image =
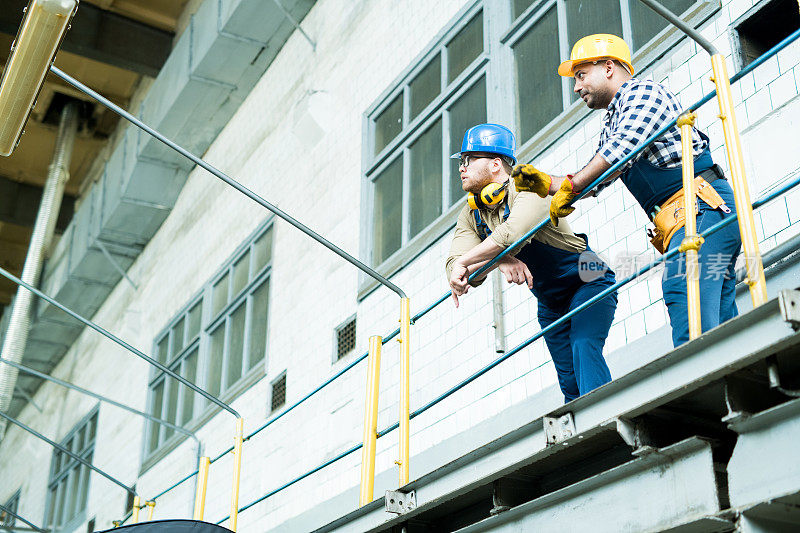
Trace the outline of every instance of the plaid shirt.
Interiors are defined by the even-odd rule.
[[[603,127],[600,134],[599,147],[597,151],[605,161],[612,165],[621,160],[663,126],[667,122],[680,115],[683,110],[676,96],[662,85],[651,80],[642,80],[631,78],[622,85],[608,106],[603,119]],[[644,155],[654,165],[664,168],[674,168],[681,165],[681,150],[680,129],[674,126],[635,157],[620,168],[623,173],[629,169],[635,161]],[[708,144],[693,128],[693,150],[695,158],[702,153]],[[601,184],[596,188],[597,192],[611,184],[613,180]]]

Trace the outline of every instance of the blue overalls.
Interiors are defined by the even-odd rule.
[[[738,314],[735,299],[735,263],[742,246],[737,224],[730,224],[723,229],[706,238],[699,251],[698,257],[700,269],[700,298],[702,331],[707,331]],[[662,168],[653,164],[643,155],[620,178],[648,215],[659,205],[682,188],[682,167]],[[662,281],[662,289],[672,328],[673,345],[677,347],[689,340],[688,323],[685,254],[679,254],[666,263]],[[719,209],[713,209],[705,202],[698,198],[697,230],[699,234],[722,220],[735,214],[735,205],[733,192],[727,180],[721,177],[720,171],[720,178],[711,183],[730,209],[732,213],[725,213]],[[695,175],[715,167],[710,153],[708,149],[694,159]],[[685,235],[685,228],[680,228],[672,237],[668,247],[668,251],[679,247]],[[708,141],[708,137],[700,131],[701,138]]]
[[[533,287],[531,291],[538,300],[538,320],[541,327],[545,328],[568,312],[577,307],[615,283],[614,272],[587,247],[584,253],[569,252],[543,243],[534,239],[516,254],[516,258],[524,262],[530,270],[533,278]],[[560,387],[566,403],[610,381],[611,375],[602,354],[603,347],[615,313],[617,302],[617,293],[613,292],[544,335],[545,340],[555,367]],[[477,210],[472,210],[480,238],[485,239],[491,232]],[[503,219],[507,219],[510,212],[506,201]],[[586,241],[586,235],[578,234]]]

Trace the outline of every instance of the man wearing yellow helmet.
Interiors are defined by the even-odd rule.
[[[575,210],[570,205],[576,195],[612,166],[624,158],[683,111],[679,101],[665,86],[651,80],[635,78],[629,48],[622,38],[607,34],[597,34],[580,39],[574,46],[569,60],[562,62],[557,70],[559,75],[574,78],[574,90],[590,109],[605,110],[598,149],[587,165],[573,175],[562,177],[551,176],[530,165],[518,165],[512,173],[519,190],[530,190],[544,197],[551,194],[550,216],[554,224]],[[683,238],[681,145],[679,129],[675,125],[612,175],[592,193],[595,194],[619,178],[657,226],[651,242],[661,254],[679,246]],[[699,252],[702,330],[706,331],[737,315],[734,266],[742,245],[736,225],[729,225],[706,239]],[[734,216],[735,207],[732,190],[720,168],[711,159],[708,136],[696,129],[692,129],[692,141],[695,173],[699,184],[697,226],[699,234],[726,217]],[[685,273],[682,258],[666,262],[662,288],[672,327],[673,344],[677,346],[689,340]]]

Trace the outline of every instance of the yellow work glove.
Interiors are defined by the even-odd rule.
[[[544,198],[548,196],[550,187],[552,180],[549,175],[536,169],[533,165],[527,164],[520,164],[514,168],[511,175],[514,180],[517,191],[528,191],[533,192]]]
[[[566,217],[576,209],[568,204],[578,195],[573,190],[573,183],[568,177],[563,180],[558,190],[553,197],[550,207],[550,218],[553,225],[558,227],[558,219],[562,217]]]

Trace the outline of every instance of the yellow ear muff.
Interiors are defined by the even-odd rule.
[[[507,181],[501,183],[493,182],[483,187],[479,195],[469,194],[467,199],[469,207],[474,210],[475,209],[483,208],[496,205],[502,202],[505,197],[509,182]]]

